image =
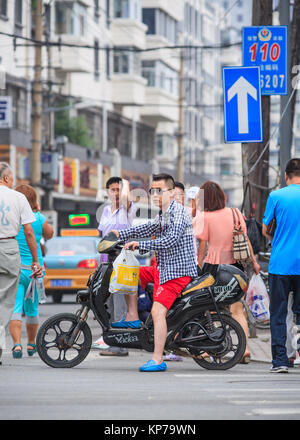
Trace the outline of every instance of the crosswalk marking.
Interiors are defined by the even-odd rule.
[[[271,416],[274,415],[296,415],[300,414],[300,408],[296,409],[280,408],[265,408],[261,409],[254,409],[250,412],[253,414],[258,415],[268,416],[267,415]]]

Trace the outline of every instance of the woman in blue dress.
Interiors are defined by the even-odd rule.
[[[22,324],[22,315],[24,314],[26,319],[27,345],[27,352],[30,357],[36,352],[35,341],[39,323],[38,312],[38,308],[39,300],[37,291],[35,288],[34,297],[25,299],[25,296],[31,280],[32,273],[31,269],[32,259],[31,255],[24,232],[23,227],[21,227],[20,231],[16,238],[19,245],[21,260],[21,270],[19,283],[15,303],[13,314],[10,323],[10,331],[14,344],[12,350],[14,358],[22,358],[21,334]],[[43,260],[40,242],[41,238],[50,239],[53,235],[53,227],[47,223],[44,215],[39,212],[40,210],[35,189],[28,185],[23,184],[16,187],[15,190],[23,193],[26,197],[37,220],[31,225],[34,232],[37,244],[38,256],[39,263],[43,268]]]

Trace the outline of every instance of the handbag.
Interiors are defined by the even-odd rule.
[[[243,231],[241,225],[238,214],[234,208],[231,208],[233,217],[233,222],[234,226],[233,231],[233,257],[237,262],[242,264],[247,262],[250,258],[250,250],[248,242],[248,237]]]
[[[268,234],[271,238],[272,237],[274,236],[277,224],[276,223],[276,218],[273,218],[269,223],[267,227],[267,232],[266,230],[267,236]]]
[[[261,250],[262,244],[262,224],[256,220],[254,213],[254,209],[251,196],[251,191],[250,184],[251,183],[247,182],[244,192],[243,201],[241,209],[241,212],[244,213],[245,221],[247,228],[247,234],[253,249],[255,255]],[[247,219],[244,210],[244,208],[247,191],[249,191],[249,200],[251,208],[251,212]]]

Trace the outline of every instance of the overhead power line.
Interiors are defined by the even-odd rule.
[[[143,52],[147,52],[163,50],[186,49],[193,49],[210,50],[226,48],[237,46],[241,45],[241,41],[233,43],[228,43],[213,45],[180,45],[152,47],[143,49],[135,47],[122,47],[118,46],[110,47],[104,47],[86,44],[87,45],[81,45],[73,43],[67,43],[60,40],[56,41],[52,41],[48,40],[46,41],[38,40],[28,37],[24,37],[13,33],[9,33],[1,31],[0,34],[15,39],[15,46],[36,46],[34,45],[47,46],[57,47],[59,48],[64,47],[84,49],[90,49],[102,51],[111,51],[136,52],[138,53]],[[17,39],[22,40],[29,42],[34,44],[16,44]]]

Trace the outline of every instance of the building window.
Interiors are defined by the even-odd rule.
[[[22,0],[15,0],[15,15],[14,22],[15,30],[15,34],[20,35],[22,35],[22,27],[23,29],[22,22]]]
[[[157,135],[157,154],[158,156],[162,156],[163,154],[163,135]]]
[[[119,52],[115,52],[114,55],[114,73],[129,73],[129,63],[130,65],[129,58],[129,53],[122,52],[124,53]]]
[[[114,52],[113,66],[114,72],[114,73],[129,74],[141,75],[140,74],[140,55],[137,53],[121,50],[123,51],[117,51]]]
[[[175,20],[165,12],[160,9],[144,8],[142,16],[143,23],[148,26],[147,34],[155,34],[163,36],[172,43],[176,43],[177,39],[177,21]]]
[[[51,32],[51,6],[52,5],[48,4],[44,6],[45,10],[45,16],[44,29],[45,33],[49,36]]]
[[[99,80],[100,73],[99,66],[99,40],[95,39],[94,44],[94,76],[95,80]]]
[[[111,63],[110,54],[110,50],[107,46],[106,51],[106,76],[109,80],[110,76],[110,69]]]
[[[55,3],[55,28],[56,34],[68,34],[78,36],[86,36],[87,8],[78,2],[72,2],[62,1]]]
[[[237,22],[241,23],[242,21],[243,23],[243,15],[242,14],[238,14],[237,17]]]
[[[129,18],[129,0],[114,0],[114,17],[117,18]]]
[[[108,28],[110,24],[110,0],[106,0],[106,27]]]
[[[3,18],[7,18],[7,0],[0,0],[0,17]]]
[[[94,0],[94,19],[97,24],[99,22],[100,12],[99,4],[99,0]]]
[[[147,34],[151,34],[152,35],[156,33],[155,22],[155,9],[153,8],[143,8],[142,13],[142,20],[145,25],[147,25],[148,29],[147,30]]]
[[[128,18],[138,20],[142,19],[141,18],[141,11],[140,0],[114,0],[114,18]]]
[[[178,79],[177,72],[169,67],[164,63],[158,60],[142,61],[142,76],[147,79],[147,83],[148,87],[157,87],[162,89],[174,95],[178,96]]]

